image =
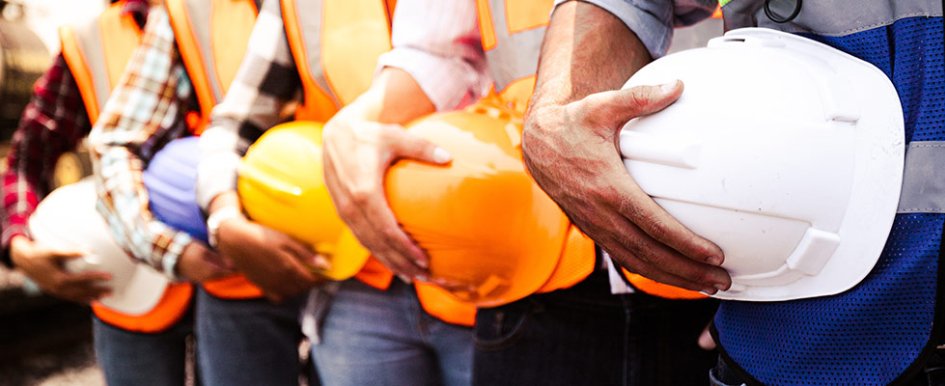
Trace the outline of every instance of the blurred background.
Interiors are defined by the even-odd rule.
[[[0,265],[0,385],[103,385],[104,381],[92,355],[89,308],[62,301],[41,294],[20,275]],[[3,169],[11,137],[23,108],[29,100],[35,80],[44,72],[59,49],[57,29],[62,25],[79,23],[95,16],[105,8],[108,0],[0,0],[0,161]],[[57,182],[63,184],[76,180],[89,171],[88,157],[83,150],[63,157],[57,167]]]

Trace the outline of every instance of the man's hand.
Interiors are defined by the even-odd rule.
[[[316,254],[306,245],[282,233],[252,222],[245,218],[224,221],[220,226],[218,232],[218,248],[223,255],[232,260],[237,269],[251,281],[262,289],[268,299],[274,302],[281,302],[287,298],[300,294],[321,282],[322,278],[312,272],[309,267],[328,269],[328,261]]]
[[[723,253],[715,244],[694,234],[668,214],[637,185],[626,170],[619,153],[618,141],[620,129],[629,119],[658,112],[675,101],[682,94],[682,84],[678,82],[660,86],[646,86],[623,90],[600,92],[563,105],[556,104],[534,105],[528,114],[523,139],[524,156],[528,169],[539,184],[562,208],[573,222],[624,267],[634,272],[658,281],[688,289],[712,293],[729,288],[731,280],[726,271],[719,267],[723,260]]]
[[[87,304],[110,294],[110,289],[105,286],[104,282],[111,279],[111,274],[104,272],[90,272],[72,273],[65,270],[62,266],[66,261],[82,257],[83,253],[78,251],[69,251],[52,249],[39,244],[23,236],[15,236],[11,242],[11,257],[15,266],[22,271],[40,287],[44,292],[59,298],[83,304]]]
[[[218,253],[206,247],[201,242],[193,241],[184,250],[177,264],[176,269],[180,275],[194,282],[201,282],[223,277],[233,273],[232,263],[228,262]]]
[[[374,256],[395,273],[408,279],[427,280],[429,263],[428,255],[403,231],[389,206],[384,189],[384,178],[389,167],[400,158],[407,158],[437,164],[446,164],[452,159],[449,153],[427,141],[407,134],[401,126],[367,121],[350,110],[341,112],[326,125],[323,133],[325,181],[340,216],[359,240]]]
[[[707,351],[715,350],[718,347],[712,335],[710,330],[711,324],[708,324],[701,333],[697,341],[700,348]]]

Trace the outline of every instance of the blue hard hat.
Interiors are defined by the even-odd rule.
[[[195,189],[197,172],[197,166],[199,159],[198,137],[186,137],[171,141],[154,156],[143,175],[143,180],[150,197],[150,208],[154,216],[159,220],[169,226],[187,233],[193,237],[207,243],[208,235],[205,219],[196,201],[196,193]]]

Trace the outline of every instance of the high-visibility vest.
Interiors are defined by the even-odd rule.
[[[553,6],[554,0],[477,0],[482,45],[486,55],[490,74],[495,82],[492,92],[507,107],[523,115],[534,89],[541,46]],[[578,228],[573,226],[564,250],[559,259],[558,266],[546,283],[538,292],[548,292],[569,287],[581,281],[594,270],[596,259],[594,245]],[[690,299],[703,298],[702,294],[659,283],[627,271],[623,270],[625,280],[636,289],[652,295],[674,299]]]
[[[282,10],[288,39],[292,53],[302,79],[304,101],[296,115],[301,119],[327,121],[342,107],[367,90],[371,83],[378,57],[390,49],[390,20],[395,4],[394,0],[282,0]],[[472,326],[475,318],[475,307],[456,299],[438,287],[423,283],[416,283],[415,288],[422,307],[429,314],[449,323],[468,326]],[[392,272],[372,257],[355,277],[359,280],[379,290],[387,290],[393,279]]]
[[[245,54],[258,11],[255,1],[249,0],[166,0],[166,6],[179,51],[194,88],[200,111],[200,119],[194,134],[199,134],[208,122],[211,111],[222,99],[234,78]],[[213,296],[226,299],[249,299],[263,297],[263,292],[242,275],[238,274],[202,283],[204,289]]]
[[[72,27],[61,27],[60,34],[63,56],[76,81],[82,99],[90,120],[94,125],[111,91],[118,82],[134,50],[140,43],[142,31],[131,15],[123,12],[124,1],[119,1],[106,9],[100,16],[86,24]],[[167,288],[163,296],[154,309],[143,315],[127,315],[109,308],[97,302],[92,303],[92,311],[102,321],[119,328],[130,331],[146,333],[154,333],[166,330],[182,318],[189,308],[194,289],[190,283],[172,283]]]
[[[220,102],[235,77],[247,49],[249,38],[255,22],[258,11],[256,2],[252,0],[167,0],[166,6],[179,51],[194,88],[200,111],[200,123],[197,127],[195,134],[199,134],[209,121],[210,114],[214,106]]]

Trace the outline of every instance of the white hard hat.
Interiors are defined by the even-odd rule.
[[[65,269],[73,272],[100,271],[111,273],[112,279],[105,283],[113,292],[99,301],[105,306],[128,315],[141,315],[150,311],[158,304],[168,284],[167,278],[149,266],[137,263],[116,244],[104,220],[95,208],[97,198],[94,183],[89,177],[79,182],[58,188],[41,201],[29,221],[30,232],[37,243],[54,248],[87,251],[87,255],[68,262]]]
[[[884,73],[872,65],[826,45],[802,37],[766,29],[737,29],[709,42],[708,47],[680,52],[657,60],[636,73],[624,87],[660,84],[680,78],[686,87],[680,99],[662,112],[629,121],[620,134],[620,149],[631,176],[655,201],[692,231],[716,243],[725,253],[724,267],[732,276],[732,289],[718,293],[717,298],[753,301],[776,301],[832,295],[853,287],[871,271],[882,251],[896,214],[904,166],[904,127],[902,110],[895,88]]]

